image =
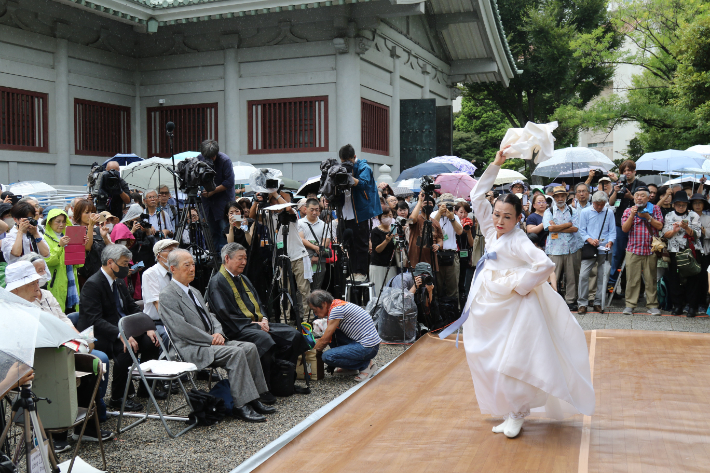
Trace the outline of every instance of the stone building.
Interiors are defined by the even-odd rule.
[[[516,72],[494,0],[367,1],[335,0],[298,4],[277,0],[0,0],[0,183],[36,179],[55,184],[84,185],[90,164],[118,153],[135,153],[143,157],[170,156],[164,123],[172,120],[176,125],[174,151],[196,150],[203,139],[214,138],[231,158],[280,169],[297,180],[317,174],[320,160],[335,156],[340,146],[351,142],[359,156],[374,164],[389,164],[395,177],[399,174],[402,152],[428,130],[412,128],[402,143],[400,104],[413,103],[410,112],[419,115],[418,103],[439,107],[450,106],[460,81],[508,81]]]

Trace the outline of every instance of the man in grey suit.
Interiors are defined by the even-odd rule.
[[[195,276],[195,264],[192,256],[187,250],[175,249],[168,257],[168,263],[173,280],[161,291],[159,298],[159,310],[160,318],[168,329],[176,348],[184,361],[194,363],[199,370],[208,367],[224,367],[227,371],[234,404],[233,414],[248,422],[263,422],[267,419],[261,414],[270,414],[276,412],[275,408],[263,404],[274,404],[275,398],[269,391],[263,375],[257,347],[250,342],[225,341],[221,326],[216,317],[207,310],[207,306],[200,292],[188,286]]]

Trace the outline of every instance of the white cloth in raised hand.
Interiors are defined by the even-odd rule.
[[[555,139],[552,133],[558,126],[557,121],[546,124],[538,124],[531,122],[527,122],[524,128],[512,128],[508,129],[501,143],[500,150],[506,146],[511,145],[504,153],[507,158],[517,158],[531,160],[534,152],[539,151],[534,161],[537,164],[551,158],[554,150],[554,145]]]
[[[149,371],[157,375],[173,375],[189,371],[197,371],[196,365],[192,363],[163,360],[150,360],[140,364],[141,370],[145,372]]]

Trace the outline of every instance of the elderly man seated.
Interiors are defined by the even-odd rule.
[[[342,374],[359,371],[355,379],[360,382],[368,379],[376,370],[374,359],[378,353],[381,340],[370,314],[357,305],[340,300],[336,300],[327,292],[323,290],[316,290],[311,293],[307,299],[308,304],[318,318],[328,318],[328,325],[323,335],[315,345],[315,350],[322,351],[329,343],[332,347],[323,353],[322,359],[331,368],[335,367],[337,372]]]
[[[276,398],[269,392],[263,374],[256,346],[248,342],[225,340],[224,331],[221,325],[214,315],[208,311],[207,306],[200,292],[189,286],[195,276],[195,265],[193,257],[187,250],[177,249],[172,251],[168,257],[168,262],[172,277],[171,282],[161,291],[159,301],[159,314],[170,334],[176,349],[184,361],[195,364],[200,370],[206,367],[224,367],[227,371],[234,405],[233,414],[248,422],[265,422],[266,418],[262,415],[277,412],[273,407],[265,406],[261,403],[273,404]]]
[[[206,294],[206,300],[222,326],[224,335],[230,340],[252,342],[258,350],[265,379],[270,386],[271,367],[275,358],[283,359],[296,364],[299,355],[308,349],[304,337],[294,328],[286,324],[270,323],[265,316],[266,312],[251,281],[243,273],[247,263],[247,253],[245,248],[237,243],[229,243],[221,249],[223,264],[219,272],[211,278]]]
[[[8,291],[29,302],[38,306],[43,310],[57,317],[76,331],[71,322],[61,310],[50,292],[40,289],[39,282],[41,278],[34,264],[27,260],[15,262],[6,267],[6,282]],[[81,384],[77,390],[77,399],[80,407],[88,407],[93,391],[94,382]],[[97,407],[97,413],[101,422],[106,421],[106,409],[103,400],[107,383],[102,382],[99,390],[96,395]],[[66,434],[59,434],[54,436],[54,447],[56,452],[62,452],[69,449]],[[94,422],[88,422],[83,439],[90,441],[99,441]],[[104,363],[108,364],[108,357],[102,352],[93,349],[90,353],[96,356]],[[107,441],[113,439],[113,432],[101,430],[102,440]],[[74,429],[74,438],[76,439],[81,430],[81,425]],[[45,260],[41,259],[37,261],[43,265]],[[56,305],[56,309],[52,306]]]

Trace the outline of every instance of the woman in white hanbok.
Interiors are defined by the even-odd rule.
[[[595,396],[591,380],[587,346],[584,332],[570,312],[564,300],[546,281],[554,269],[554,263],[528,239],[527,235],[516,226],[521,217],[522,206],[519,199],[511,194],[497,200],[494,210],[484,195],[492,186],[505,157],[500,151],[495,160],[486,170],[471,194],[471,205],[486,239],[486,251],[473,282],[462,315],[464,345],[481,413],[505,417],[505,421],[492,430],[512,438],[518,435],[525,418],[531,412],[555,419],[578,413],[590,415],[594,412]],[[455,324],[442,334],[442,339],[456,328]]]

